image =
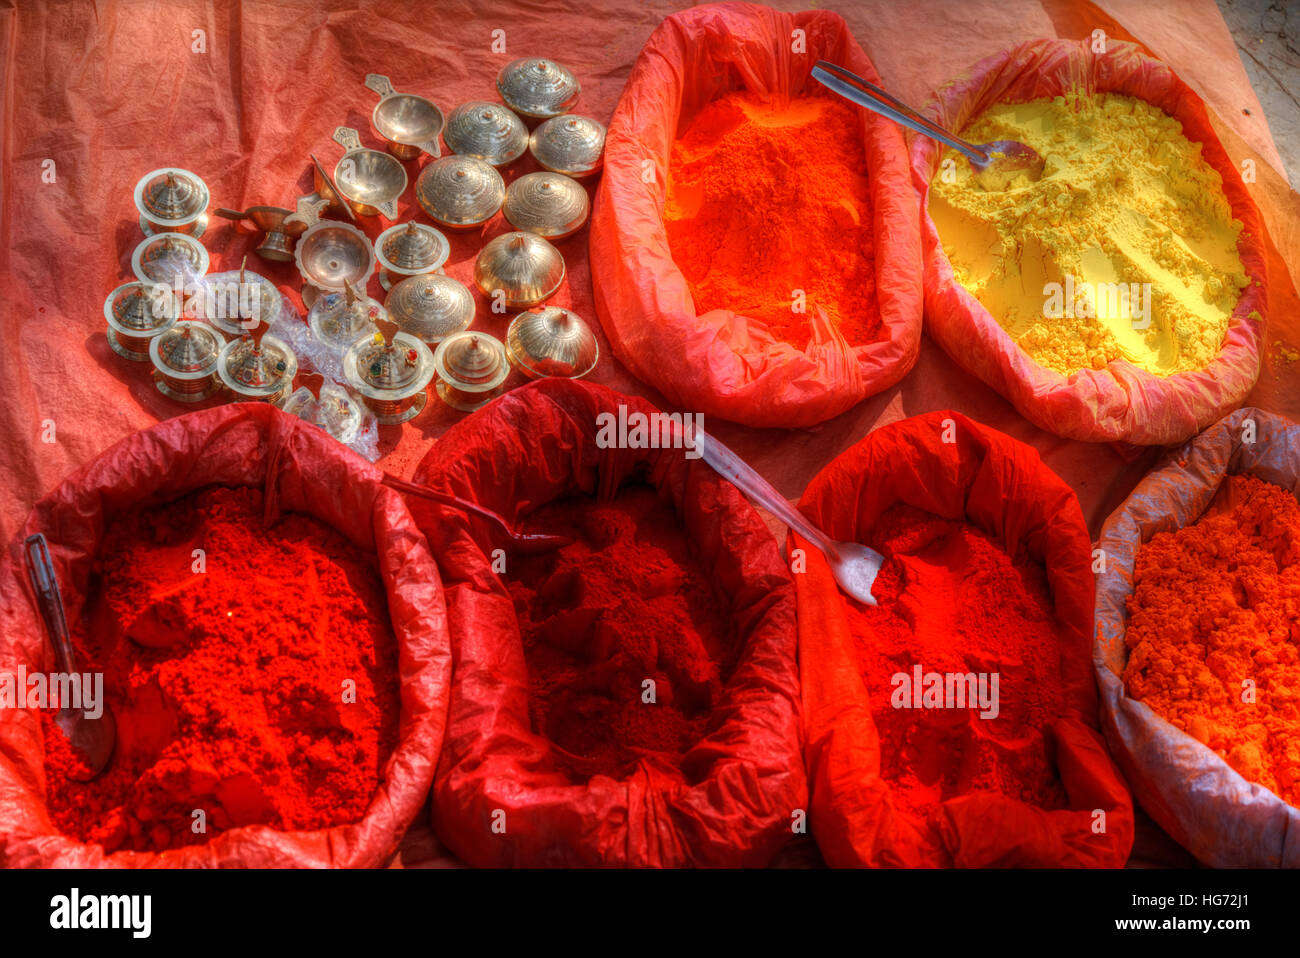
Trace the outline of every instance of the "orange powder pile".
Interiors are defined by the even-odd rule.
[[[881,324],[876,304],[870,199],[860,121],[852,105],[826,96],[797,97],[784,104],[770,103],[747,93],[733,92],[703,108],[673,147],[665,221],[673,259],[688,281],[697,314],[723,308],[764,323],[774,337],[803,350],[813,336],[809,319],[822,311],[851,345],[869,344],[880,338]]]
[[[1290,492],[1251,476],[1230,475],[1206,514],[1192,526],[1155,536],[1138,552],[1126,642],[1131,654],[1123,677],[1130,696],[1143,701],[1171,723],[1213,749],[1242,776],[1273,791],[1292,805],[1300,806],[1300,505]]]

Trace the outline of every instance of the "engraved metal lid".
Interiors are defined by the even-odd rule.
[[[452,155],[429,163],[423,169],[416,183],[416,198],[423,210],[438,224],[453,228],[470,228],[486,222],[500,209],[505,193],[505,184],[499,172],[488,163],[474,157],[459,155]]]
[[[597,340],[590,326],[575,313],[559,307],[536,307],[520,313],[513,319],[508,329],[505,346],[510,363],[532,378],[555,376],[577,379],[585,375],[595,367],[599,353]]]
[[[363,337],[373,336],[377,331],[376,320],[389,317],[386,308],[370,297],[362,294],[350,283],[342,291],[321,296],[313,305],[308,315],[308,324],[317,340],[341,352]]]
[[[503,206],[503,215],[516,229],[529,231],[553,240],[562,239],[574,233],[584,225],[589,215],[590,205],[585,187],[563,173],[539,172],[523,176],[513,182],[507,190]]]
[[[495,166],[507,165],[520,157],[529,147],[529,134],[522,120],[507,107],[487,101],[472,101],[455,108],[450,115],[443,135],[448,147],[453,153],[472,156]]]
[[[463,284],[454,278],[437,274],[409,277],[395,285],[384,302],[390,317],[402,330],[428,343],[438,343],[446,336],[469,327],[473,321],[476,308],[472,292]]]
[[[207,208],[210,198],[207,186],[197,175],[180,168],[165,167],[147,173],[136,185],[134,193],[135,204],[140,213],[154,223],[165,226],[182,226],[198,218]]]
[[[470,331],[463,331],[449,336],[442,341],[434,355],[434,367],[440,379],[460,392],[487,392],[500,386],[509,375],[509,365],[503,344],[488,334]]]
[[[340,290],[348,283],[364,283],[374,270],[376,261],[373,248],[369,240],[361,230],[349,224],[331,220],[321,220],[304,232],[296,245],[294,257],[303,281],[322,290]]]
[[[445,263],[450,254],[450,244],[443,234],[432,227],[412,221],[407,223],[394,225],[379,235],[374,244],[376,256],[382,268],[405,275],[418,275],[436,270]]]
[[[235,393],[246,398],[269,399],[286,390],[297,371],[297,359],[289,345],[277,338],[266,334],[267,325],[260,321],[247,335],[228,341],[219,354],[217,373],[224,384]]]
[[[120,285],[107,295],[104,307],[105,318],[110,328],[129,337],[141,338],[159,334],[175,325],[180,316],[182,305],[166,286],[153,285],[135,281]]]
[[[475,264],[475,282],[487,296],[492,297],[496,290],[503,290],[506,306],[525,307],[537,305],[553,294],[562,284],[565,274],[565,263],[559,251],[545,239],[529,232],[510,232],[494,238],[480,252]]]
[[[546,119],[569,112],[577,101],[580,90],[579,82],[568,69],[552,60],[541,58],[526,58],[513,61],[502,68],[497,79],[497,88],[506,106],[523,116]]]
[[[344,356],[344,373],[350,385],[365,397],[387,402],[404,400],[426,388],[434,373],[433,355],[425,343],[410,334],[398,331],[395,323],[382,320],[377,323],[380,330],[375,336],[355,342]]]
[[[163,233],[147,237],[138,244],[132,255],[132,270],[137,279],[143,282],[172,283],[179,279],[185,284],[206,274],[209,264],[209,256],[204,246],[191,236],[180,233]]]
[[[595,120],[586,116],[566,115],[545,121],[531,134],[529,146],[534,158],[547,170],[579,178],[598,172],[603,164],[603,154],[607,128]]]
[[[191,321],[181,321],[151,340],[149,348],[150,357],[156,369],[168,377],[179,380],[196,380],[212,374],[218,364],[220,352],[225,343],[224,338],[207,324]]]

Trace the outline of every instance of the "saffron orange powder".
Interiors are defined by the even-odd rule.
[[[1123,677],[1129,695],[1148,704],[1159,715],[1215,751],[1242,776],[1265,787],[1290,804],[1300,807],[1300,505],[1292,493],[1250,475],[1232,475],[1224,482],[1206,514],[1191,526],[1153,536],[1138,552],[1126,636],[1129,658]]]
[[[809,317],[822,311],[851,345],[871,344],[880,338],[881,324],[876,308],[871,206],[861,120],[852,104],[824,95],[796,97],[784,102],[769,101],[747,92],[731,92],[703,108],[673,146],[665,221],[672,257],[688,282],[697,315],[721,308],[764,323],[775,338],[804,350],[812,339]]]
[[[309,516],[288,513],[266,530],[259,489],[214,487],[170,503],[116,516],[106,532],[96,571],[98,585],[73,636],[81,669],[104,671],[104,693],[118,725],[115,752],[108,769],[87,784],[74,780],[81,760],[53,723],[53,711],[43,712],[49,814],[69,837],[102,844],[105,850],[155,851],[209,841],[219,833],[244,824],[310,830],[359,821],[379,787],[383,767],[397,742],[399,714],[397,649],[375,560],[335,531]],[[194,549],[204,550],[205,571],[195,571]],[[345,696],[346,682],[355,683],[355,696]]]

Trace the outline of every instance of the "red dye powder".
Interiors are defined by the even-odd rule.
[[[48,807],[54,823],[67,835],[113,849],[156,850],[203,842],[235,826],[263,824],[286,830],[315,829],[358,821],[380,785],[381,769],[398,741],[399,709],[397,647],[374,559],[317,520],[286,513],[269,530],[264,528],[261,490],[215,487],[171,503],[117,517],[105,533],[87,619],[73,632],[82,670],[104,671],[104,691],[117,720],[117,746],[110,768],[88,784],[71,780],[79,759],[44,712]],[[194,549],[202,549],[205,572],[195,572]]]
[[[571,536],[575,543],[551,555],[513,558],[508,584],[519,616],[530,683],[530,710],[534,731],[552,741],[560,765],[576,783],[598,774],[624,778],[642,760],[668,770],[679,770],[682,756],[709,731],[712,710],[738,657],[726,599],[713,584],[711,572],[694,554],[673,508],[651,487],[629,485],[608,503],[578,497],[548,505],[530,516],[529,530]],[[654,681],[655,703],[643,702],[646,679]]]
[[[891,785],[896,809],[923,827],[938,802],[982,789],[1046,809],[1065,808],[1067,799],[1053,765],[1045,729],[1059,713],[1063,699],[1060,646],[1046,574],[1041,565],[1031,560],[1012,560],[990,536],[963,522],[940,518],[905,504],[888,509],[876,524],[871,545],[887,558],[873,589],[879,604],[872,609],[849,601],[849,622],[880,738],[882,776]],[[898,672],[912,677],[918,663],[925,673],[998,673],[998,715],[980,719],[981,708],[896,708],[890,703],[897,687],[891,680]]]

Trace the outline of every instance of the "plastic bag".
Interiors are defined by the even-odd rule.
[[[551,501],[570,494],[611,495],[626,480],[641,475],[668,497],[729,598],[743,652],[715,710],[714,729],[688,752],[689,779],[642,763],[623,781],[597,774],[587,784],[575,785],[556,766],[550,741],[531,730],[524,650],[512,598],[493,568],[493,550],[503,545],[481,520],[456,511],[409,501],[441,560],[456,664],[447,737],[434,788],[434,828],[439,838],[464,860],[479,866],[761,866],[791,837],[794,810],[805,808],[806,784],[800,746],[794,590],[775,542],[753,507],[700,460],[686,460],[681,450],[599,448],[596,415],[625,405],[629,414],[655,411],[647,402],[586,383],[549,379],[518,388],[449,430],[420,465],[415,480],[490,508],[510,522]]]
[[[1093,54],[1085,41],[1044,40],[1029,42],[981,61],[968,73],[941,88],[924,114],[956,132],[994,103],[1060,95],[1070,90],[1115,92],[1143,99],[1177,118],[1189,140],[1202,143],[1204,159],[1221,174],[1234,217],[1245,225],[1237,246],[1245,272],[1253,282],[1241,294],[1220,354],[1204,369],[1160,377],[1118,360],[1101,370],[1081,369],[1068,377],[1038,364],[1014,343],[986,308],[957,282],[928,211],[930,184],[945,147],[926,137],[915,137],[910,148],[914,181],[921,194],[926,330],[955,362],[1000,392],[1031,422],[1058,435],[1084,441],[1122,441],[1142,445],[1168,445],[1184,441],[1243,402],[1258,377],[1265,323],[1249,314],[1267,317],[1266,247],[1261,218],[1234,165],[1213,130],[1202,100],[1167,67],[1131,43],[1107,40],[1105,53]]]
[[[1228,474],[1248,473],[1300,495],[1300,425],[1251,407],[1234,412],[1174,452],[1149,473],[1105,523],[1099,543],[1107,562],[1097,586],[1094,659],[1101,690],[1103,725],[1108,741],[1140,804],[1161,827],[1202,862],[1213,867],[1300,867],[1300,811],[1266,788],[1245,779],[1212,750],[1154,713],[1147,705],[1129,698],[1121,677],[1128,660],[1125,637],[1136,556],[1142,544],[1158,532],[1175,530],[1195,522],[1210,504]],[[1254,423],[1253,442],[1245,441],[1247,421]]]
[[[108,514],[149,502],[164,501],[211,484],[264,485],[269,468],[275,468],[275,482],[267,485],[281,510],[307,513],[333,526],[359,547],[376,551],[399,650],[401,711],[399,743],[383,769],[383,784],[358,823],[309,832],[284,832],[265,826],[235,827],[202,844],[154,853],[122,851],[106,856],[101,846],[83,844],[59,834],[45,813],[43,747],[40,717],[27,709],[0,709],[0,865],[7,867],[376,867],[384,864],[425,802],[444,733],[451,663],[445,608],[437,568],[401,497],[381,484],[382,473],[338,444],[322,431],[263,403],[226,405],[179,416],[130,436],[84,466],[38,503],[0,566],[0,670],[12,672],[21,665],[32,671],[52,668],[52,652],[27,582],[22,553],[22,538],[38,530],[47,536],[70,622],[79,620],[93,560]]]
[[[746,3],[722,3],[691,8],[666,18],[650,37],[637,60],[608,130],[603,176],[591,224],[590,251],[595,308],[616,354],[634,375],[655,387],[678,407],[754,426],[804,427],[826,420],[898,382],[913,367],[919,351],[921,312],[919,216],[900,127],[868,111],[861,111],[874,223],[877,308],[883,324],[882,341],[851,347],[841,337],[818,334],[818,344],[804,351],[778,341],[729,309],[697,316],[686,280],[672,260],[663,219],[671,148],[676,135],[700,109],[731,89],[797,94],[818,84],[808,75],[815,61],[825,58],[879,83],[875,70],[839,15],[821,10],[789,14]],[[795,29],[805,30],[806,52],[791,53]],[[652,161],[659,174],[646,183],[644,164]]]
[[[1061,714],[1046,732],[1069,808],[1049,811],[989,792],[971,792],[943,801],[937,813],[945,854],[926,844],[909,818],[896,811],[890,783],[880,776],[881,747],[841,595],[820,552],[795,537],[807,556],[807,573],[794,576],[799,600],[800,654],[813,833],[829,865],[911,867],[941,864],[948,855],[957,867],[1122,867],[1131,849],[1134,830],[1132,801],[1098,729],[1097,689],[1089,662],[1094,582],[1088,533],[1075,494],[1043,464],[1032,448],[954,412],[934,412],[882,427],[835,459],[814,478],[800,503],[801,511],[835,540],[867,542],[877,518],[893,504],[906,503],[936,515],[967,520],[997,540],[1009,555],[1035,557],[1046,569],[1063,641]],[[1104,811],[1104,832],[1095,832],[1096,810]],[[942,441],[948,420],[954,442]]]

